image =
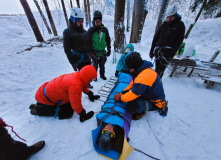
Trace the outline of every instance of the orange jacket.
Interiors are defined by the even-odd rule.
[[[78,72],[66,74],[60,76],[55,78],[48,82],[46,82],[40,86],[36,93],[35,98],[37,102],[48,105],[54,105],[60,100],[62,100],[61,106],[69,101],[70,101],[72,107],[74,111],[78,114],[82,112],[83,108],[81,102],[82,92],[86,93],[86,94],[90,91],[87,87],[89,83],[91,80],[96,78],[97,77],[97,73],[94,67],[90,65],[88,65],[84,67]],[[45,86],[46,86],[45,91],[45,92],[47,96],[51,101],[48,100],[45,96],[43,92]]]

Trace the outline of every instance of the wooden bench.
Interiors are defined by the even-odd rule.
[[[200,76],[203,81],[204,79],[204,83],[205,83],[209,82],[206,88],[207,89],[214,85],[216,83],[217,83],[221,84],[221,75],[207,75],[199,74],[199,76]]]
[[[198,70],[209,71],[209,69],[203,66],[186,66],[184,70],[182,71],[185,72],[186,72],[187,68],[191,68],[191,70],[188,75],[189,78],[195,69]]]

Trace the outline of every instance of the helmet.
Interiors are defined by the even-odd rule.
[[[72,7],[74,8],[71,8],[71,16],[75,18],[84,18],[84,15],[80,8],[76,7]]]
[[[176,14],[178,9],[177,10],[177,6],[173,5],[173,6],[168,7],[166,13],[165,12],[165,17],[171,16],[175,14]]]
[[[93,14],[93,20],[98,19],[102,20],[102,13],[100,11],[96,10]]]
[[[111,131],[107,129],[103,129],[99,137],[98,141],[98,145],[101,150],[106,152],[110,150],[110,148],[111,150],[114,143],[115,134]]]
[[[125,58],[125,63],[127,67],[127,68],[132,69],[132,68],[136,70],[143,64],[143,61],[140,55],[140,53],[136,52],[135,52],[131,51],[133,52],[128,53],[126,57]]]

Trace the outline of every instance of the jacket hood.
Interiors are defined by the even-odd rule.
[[[128,48],[129,48],[133,51],[134,51],[134,47],[133,44],[127,44],[124,49],[124,53],[125,53],[125,49]]]
[[[89,83],[89,82],[97,77],[97,72],[95,68],[91,65],[86,65],[86,66],[82,68],[79,72],[79,75],[85,86],[86,85]]]

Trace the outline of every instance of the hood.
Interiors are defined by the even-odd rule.
[[[86,66],[82,68],[79,72],[79,75],[81,79],[82,80],[84,85],[88,85],[89,82],[97,77],[97,72],[95,68],[91,65],[86,65]]]
[[[129,48],[133,51],[134,51],[134,47],[133,44],[127,44],[124,49],[124,53],[125,53],[125,49],[128,48]]]

